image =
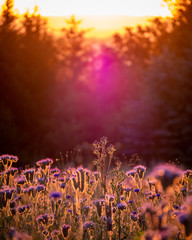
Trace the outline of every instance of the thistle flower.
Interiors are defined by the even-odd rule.
[[[71,226],[66,224],[65,223],[62,227],[61,231],[64,238],[64,239],[68,237],[69,231],[71,228]]]

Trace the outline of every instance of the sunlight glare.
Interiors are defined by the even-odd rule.
[[[118,0],[120,1],[114,0],[104,0],[106,1],[100,0],[95,1],[85,0],[69,0],[71,1],[63,0],[53,0],[55,1],[49,0],[15,0],[15,6],[21,14],[25,12],[27,8],[28,9],[33,9],[35,5],[38,5],[41,15],[46,16],[68,16],[73,14],[78,15],[115,15],[138,16],[165,16],[170,15],[168,8],[162,6],[162,0]]]

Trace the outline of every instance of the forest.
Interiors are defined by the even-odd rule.
[[[81,28],[81,21],[74,16],[68,19],[67,26],[61,29],[59,35],[50,30],[46,18],[42,17],[37,7],[33,13],[26,12],[22,18],[14,11],[14,0],[5,0],[0,17],[0,154],[9,154],[18,155],[21,164],[34,164],[37,160],[47,157],[55,159],[63,157],[67,161],[74,161],[76,165],[88,163],[91,146],[94,140],[106,136],[116,145],[118,158],[127,158],[136,153],[148,164],[156,160],[167,161],[178,161],[186,166],[190,166],[192,151],[192,26],[192,2],[188,0],[166,1],[172,10],[172,17],[166,18],[157,17],[150,20],[150,24],[133,28],[126,26],[122,35],[118,32],[105,41],[90,40],[86,35],[89,30]]]

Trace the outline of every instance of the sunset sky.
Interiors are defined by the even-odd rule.
[[[78,15],[117,15],[140,16],[165,16],[169,13],[167,9],[162,7],[162,0],[15,0],[15,6],[19,9],[21,13],[25,12],[27,8],[33,8],[34,5],[38,5],[40,9],[41,14],[44,16],[64,16],[73,14]]]
[[[64,26],[65,22],[65,18],[57,18],[60,16],[68,16],[75,15],[79,19],[83,20],[82,24],[82,28],[93,28],[89,35],[91,36],[106,37],[112,34],[114,31],[119,30],[121,31],[125,26],[133,26],[137,24],[146,24],[146,16],[162,16],[164,17],[170,15],[168,8],[163,4],[162,0],[14,0],[15,7],[19,12],[21,14],[25,13],[28,9],[31,13],[33,10],[36,4],[39,8],[40,14],[43,16],[53,16],[49,20],[49,25],[53,28],[60,28]],[[4,0],[0,0],[0,3],[3,4]]]

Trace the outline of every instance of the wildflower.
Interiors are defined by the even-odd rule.
[[[177,210],[181,208],[177,205],[173,204],[173,208]]]
[[[67,194],[66,197],[66,199],[71,199],[73,197],[71,195]]]
[[[97,181],[98,181],[100,177],[100,173],[96,171],[94,171],[93,174],[96,180]]]
[[[56,200],[60,198],[61,198],[61,193],[57,192],[52,192],[49,196],[51,199]]]
[[[45,158],[47,159],[43,159],[35,163],[44,170],[47,168],[45,167],[50,167],[50,166],[53,162],[53,160],[49,158]]]
[[[83,223],[83,230],[86,231],[88,229],[93,229],[95,225],[92,221],[88,222]]]
[[[60,231],[58,230],[53,230],[51,233],[52,238],[53,237],[57,237],[60,233]]]
[[[133,221],[137,221],[138,220],[137,211],[136,213],[135,211],[131,213],[131,218]]]
[[[71,215],[73,211],[72,210],[72,209],[68,209],[68,211]]]
[[[127,207],[125,203],[119,203],[118,202],[117,207],[119,210],[123,210],[127,208],[125,207]]]
[[[17,184],[20,185],[24,185],[26,182],[26,178],[23,176],[17,180]]]
[[[64,189],[66,185],[66,183],[62,182],[60,186],[63,190]]]
[[[15,201],[11,201],[10,204],[10,208],[14,208],[16,206],[16,202]]]
[[[192,216],[191,214],[183,213],[185,214],[181,214],[179,217],[179,222],[184,225],[185,229],[185,232],[186,236],[190,236],[191,233],[192,235],[192,227],[191,229],[192,223]]]
[[[55,174],[56,173],[60,173],[60,169],[56,168],[52,168],[54,169],[50,169],[50,173]]]
[[[82,206],[82,211],[85,215],[86,216],[87,216],[90,210],[90,206],[84,206],[83,208]]]
[[[54,173],[53,177],[57,178],[58,176],[59,178],[60,174],[59,172],[55,173]]]
[[[159,166],[154,170],[152,174],[154,175],[156,179],[159,179],[161,183],[164,190],[165,190],[170,186],[173,184],[176,179],[176,178],[180,177],[182,172],[179,168],[169,164],[164,164]]]
[[[115,199],[116,198],[112,195],[105,195],[106,200],[110,201],[108,202],[113,202]]]
[[[26,210],[26,206],[18,206],[17,210],[19,214],[21,214]]]
[[[53,224],[54,216],[52,215],[45,214],[38,216],[36,219],[36,221],[40,224],[44,225],[49,226]]]
[[[100,199],[95,201],[94,202],[94,203],[97,209],[97,214],[98,212],[99,217],[101,217],[102,210],[102,206],[104,205],[105,200],[104,199]]]
[[[133,202],[133,200],[131,200],[127,203],[132,204]]]
[[[124,201],[125,200],[125,196],[123,194],[120,198],[121,201]]]
[[[132,188],[124,188],[123,190],[127,193],[131,192],[132,190]]]
[[[17,162],[18,161],[18,157],[16,156],[5,154],[1,156],[0,157],[0,163],[1,161],[4,166],[8,164],[8,163]]]
[[[18,168],[12,167],[6,172],[9,174],[13,176],[16,175],[14,174],[18,172]]]
[[[67,238],[69,233],[69,231],[71,228],[71,226],[66,224],[63,225],[61,231],[62,229],[62,234],[64,238]]]
[[[27,181],[32,183],[33,181],[35,170],[36,169],[33,168],[25,170],[24,169],[23,173],[25,176],[27,180]]]
[[[45,190],[46,189],[45,186],[41,185],[37,185],[36,190],[38,191],[36,192],[41,192]]]
[[[129,178],[130,177],[134,178],[136,176],[137,172],[136,170],[129,170],[131,171],[127,171],[126,174]]]
[[[135,166],[134,169],[138,174],[139,178],[142,179],[143,179],[144,175],[144,174],[146,171],[146,167],[145,167],[141,165],[137,165],[139,166]]]
[[[15,208],[11,208],[10,210],[12,215],[14,215],[12,216],[16,215],[16,209]]]
[[[160,196],[160,193],[157,193],[156,195],[158,198],[159,200]]]
[[[138,194],[140,190],[141,189],[134,189],[134,193],[135,192]]]

